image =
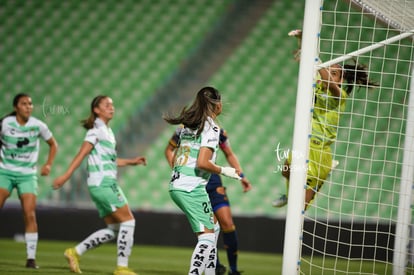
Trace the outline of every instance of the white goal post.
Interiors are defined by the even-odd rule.
[[[409,263],[409,235],[413,218],[414,156],[414,49],[413,41],[414,29],[414,1],[404,0],[329,0],[307,0],[305,5],[300,63],[292,151],[291,170],[285,232],[282,275],[303,274],[414,274],[413,263]],[[308,209],[304,210],[309,145],[313,110],[315,77],[318,70],[336,64],[344,64],[352,59],[359,63],[367,63],[369,77],[377,81],[379,86],[371,91],[359,91],[357,87],[348,99],[346,111],[341,115],[337,141],[332,146],[333,159],[340,159],[340,166],[332,172]]]

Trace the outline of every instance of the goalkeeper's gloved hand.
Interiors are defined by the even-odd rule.
[[[221,167],[221,171],[220,174],[234,179],[241,180],[241,178],[236,171],[236,169],[231,167]]]

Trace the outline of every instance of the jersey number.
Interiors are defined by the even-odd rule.
[[[207,202],[203,202],[205,203],[202,203],[204,212],[206,213],[210,213],[210,208],[208,203]]]

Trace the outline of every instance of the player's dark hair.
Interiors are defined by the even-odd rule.
[[[218,90],[212,87],[207,87],[202,88],[198,93],[192,104],[188,107],[184,107],[178,115],[172,116],[164,115],[163,119],[167,122],[174,125],[183,124],[184,126],[193,130],[197,130],[197,135],[199,135],[203,130],[205,122],[209,116],[211,117],[215,112],[217,104],[221,102],[221,96]]]
[[[371,81],[368,77],[367,71],[367,67],[366,66],[362,64],[358,64],[355,59],[353,60],[354,64],[345,64],[343,67],[343,78],[346,82],[346,87],[345,91],[346,91],[348,95],[352,92],[354,86],[360,86],[360,87],[364,86],[368,88],[371,88],[379,85]]]
[[[31,97],[27,94],[25,93],[17,93],[13,99],[13,107],[16,108],[21,98],[27,97]],[[16,111],[14,109],[13,111],[4,116],[0,118],[0,133],[2,128],[2,123],[5,118],[10,116],[14,116],[16,115]],[[0,148],[2,144],[1,145],[1,140],[0,143]]]
[[[13,99],[13,108],[17,107],[18,104],[21,98],[27,97],[31,98],[29,97],[31,96],[25,93],[18,93],[18,95],[17,93]],[[16,115],[16,111],[13,110],[13,111],[6,115],[1,118],[0,121],[1,121],[5,118],[9,116],[13,116]]]
[[[88,130],[94,127],[94,123],[97,117],[97,115],[94,110],[95,108],[99,106],[100,102],[104,99],[108,97],[109,96],[103,95],[97,95],[92,101],[90,107],[90,112],[91,110],[89,117],[81,121],[83,127]]]
[[[28,94],[24,93],[20,93],[16,95],[15,96],[13,100],[13,107],[16,108],[21,98],[27,97],[31,97]],[[9,113],[1,118],[0,119],[0,131],[1,129],[1,124],[4,118],[11,116],[15,116],[16,115],[16,111],[14,109],[13,111]]]

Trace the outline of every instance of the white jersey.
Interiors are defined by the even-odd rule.
[[[13,116],[8,116],[3,119],[1,125],[1,138],[0,169],[4,169],[13,172],[25,174],[33,174],[37,172],[37,164],[39,152],[39,137],[46,141],[52,138],[52,134],[45,123],[33,117],[30,117],[25,125],[20,125],[17,121],[16,116],[12,115]]]
[[[196,167],[197,160],[199,153],[201,147],[210,147],[214,152],[211,161],[215,163],[218,146],[220,129],[211,118],[209,118],[205,123],[202,133],[198,136],[196,136],[197,130],[192,130],[188,128],[184,128],[180,129],[180,134],[179,145],[177,149],[173,171],[170,186],[170,190],[186,190],[188,193],[200,185],[206,185],[210,176],[210,173]]]
[[[116,179],[117,175],[117,167],[116,160],[117,156],[116,151],[116,143],[114,135],[112,131],[101,119],[97,118],[94,123],[94,127],[88,130],[84,140],[92,144],[94,147],[89,155],[87,169],[89,174],[87,182],[89,186],[99,186],[104,178]]]

